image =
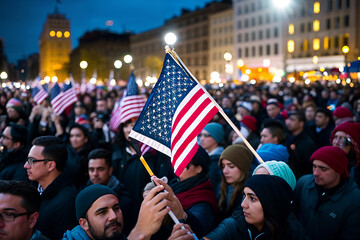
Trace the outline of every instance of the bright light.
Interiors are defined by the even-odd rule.
[[[174,45],[177,39],[176,35],[174,33],[170,32],[166,34],[164,38],[166,43],[166,44],[170,45]]]
[[[151,86],[150,85],[150,84],[147,80],[145,83],[146,88],[147,87]]]
[[[219,83],[219,87],[224,87],[224,84],[223,83]]]
[[[246,69],[245,72],[248,76],[251,72],[251,70],[250,69]]]
[[[319,56],[313,56],[312,61],[314,64],[317,64],[319,60],[318,57]]]
[[[212,80],[213,79],[217,79],[221,76],[220,75],[218,72],[214,71],[215,72],[212,72],[210,76]]]
[[[90,81],[91,84],[95,85],[97,81],[97,79],[95,78],[91,78]]]
[[[256,80],[255,79],[251,79],[253,80],[250,80],[250,84],[252,84],[252,85],[256,84]]]
[[[269,59],[264,59],[263,62],[263,66],[265,67],[269,67],[271,63]]]
[[[131,63],[133,59],[131,55],[125,55],[124,58],[124,62],[128,64]]]
[[[52,82],[55,83],[58,81],[58,77],[57,76],[53,76],[52,78]]]
[[[30,88],[30,86],[28,85],[26,85],[26,89],[29,90]]]
[[[50,81],[50,77],[48,76],[47,75],[44,79],[45,83],[47,83],[47,85]]]
[[[243,67],[244,65],[244,61],[241,59],[240,58],[237,62],[237,66],[239,67]]]
[[[348,85],[351,81],[351,79],[349,78],[348,79],[347,77],[346,82]]]
[[[310,80],[308,79],[306,79],[305,82],[305,84],[308,84],[306,85],[310,84]]]
[[[232,58],[232,54],[228,52],[226,52],[225,51],[224,58],[226,61],[231,61]]]
[[[328,72],[324,71],[323,74],[324,76],[328,76]]]
[[[323,72],[325,71],[325,68],[324,67],[320,67],[320,71]]]
[[[122,63],[121,60],[115,60],[114,65],[116,69],[120,69],[122,67]]]
[[[250,81],[248,80],[250,79],[248,75],[244,74],[241,76],[241,80],[244,82]]]
[[[340,66],[342,67],[339,67],[339,71],[342,72],[344,72],[344,67]]]
[[[341,82],[340,78],[339,80],[338,78],[336,81],[337,84],[340,84]]]
[[[143,87],[143,83],[142,79],[138,78],[137,77],[136,82],[139,87]]]
[[[276,74],[272,80],[273,82],[280,83],[281,81],[281,77],[277,75]]]
[[[342,47],[342,51],[345,55],[346,54],[349,52],[349,47],[345,45],[345,46]]]
[[[4,70],[2,73],[1,71],[0,78],[3,80],[7,79],[8,75]]]
[[[6,83],[2,83],[2,88],[5,88],[6,87]]]
[[[85,69],[87,68],[88,64],[87,62],[83,60],[83,61],[80,62],[80,68]]]
[[[114,87],[116,84],[116,80],[115,79],[111,79],[110,81],[110,85]]]
[[[295,82],[295,78],[294,77],[290,77],[289,80],[290,83],[294,83]]]
[[[290,1],[291,0],[272,0],[272,1],[276,8],[285,8],[289,5]]]

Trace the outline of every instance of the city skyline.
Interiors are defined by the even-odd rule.
[[[190,0],[177,1],[173,0],[167,1],[162,0],[146,1],[142,0],[132,1],[126,0],[116,1],[82,0],[72,1],[68,0],[54,1],[37,0],[33,1],[21,0],[3,2],[0,12],[0,38],[3,38],[5,47],[5,53],[9,62],[14,63],[20,59],[26,58],[31,54],[40,52],[38,43],[42,29],[48,15],[54,13],[55,6],[58,6],[59,13],[65,15],[70,21],[71,26],[72,48],[76,48],[78,44],[78,40],[85,32],[97,29],[107,30],[119,33],[126,31],[137,33],[143,32],[161,26],[165,20],[169,19],[175,16],[180,16],[182,8],[193,10],[199,7],[204,7],[206,3],[211,2],[211,0],[198,0],[194,1]],[[113,20],[113,26],[106,26],[106,21]],[[87,17],[89,21],[84,21]]]

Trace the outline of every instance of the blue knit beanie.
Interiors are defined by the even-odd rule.
[[[272,160],[274,161],[268,161],[261,164],[257,166],[253,172],[253,176],[255,174],[258,169],[262,167],[264,168],[268,171],[270,175],[274,175],[282,178],[288,183],[290,187],[294,190],[296,186],[296,179],[294,173],[286,163],[280,161],[276,161]]]
[[[110,188],[106,186],[99,184],[93,184],[83,189],[77,196],[75,202],[76,214],[77,220],[78,220],[85,217],[88,210],[97,199],[105,195],[112,194],[116,196],[117,198],[117,196],[114,191]]]
[[[217,143],[220,144],[223,142],[225,134],[224,130],[221,124],[217,123],[210,123],[206,125],[203,130],[206,130],[210,134],[212,138],[214,138]]]
[[[289,154],[286,147],[280,144],[279,145],[271,143],[268,143],[264,144],[259,148],[257,152],[264,162],[273,160],[282,161],[286,163],[288,162]]]

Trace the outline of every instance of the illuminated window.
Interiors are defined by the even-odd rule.
[[[329,49],[329,38],[327,35],[324,39],[324,48],[325,50]]]
[[[51,37],[54,37],[55,35],[55,31],[50,31],[50,33],[49,33]]]
[[[313,9],[315,14],[318,14],[320,11],[320,3],[319,2],[315,2],[313,7],[315,8]]]
[[[64,33],[64,37],[67,38],[71,37],[70,36],[70,32],[69,31],[65,31]]]
[[[313,23],[313,31],[316,32],[320,30],[320,24],[319,20],[315,20]]]
[[[315,38],[314,40],[313,38],[313,49],[315,50],[319,50],[320,48],[320,39],[319,38]]]
[[[309,44],[307,39],[306,38],[303,42],[303,49],[304,51],[308,51],[308,46]]]
[[[293,35],[294,33],[294,24],[289,24],[289,28],[288,31],[290,35]]]
[[[289,53],[295,52],[294,51],[294,49],[295,45],[294,47],[295,44],[293,40],[289,40],[287,44],[287,48]]]
[[[56,35],[59,39],[60,37],[61,39],[62,33],[61,31],[57,31],[56,34]]]

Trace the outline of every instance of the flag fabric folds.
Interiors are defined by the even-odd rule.
[[[118,107],[114,107],[114,110],[111,117],[109,125],[111,130],[116,131],[120,125],[120,124],[125,122],[133,118],[137,118],[140,114],[146,102],[145,97],[139,94],[138,88],[133,71],[131,73],[128,81],[126,95],[122,98]]]
[[[198,82],[192,78],[191,74],[187,72],[184,67],[180,66],[169,53],[166,53],[162,71],[159,78],[148,99],[143,110],[133,128],[130,134],[131,137],[171,157],[172,164],[176,175],[179,176],[194,156],[198,148],[197,139],[198,135],[206,125],[219,110],[212,101],[209,94],[206,93]]]
[[[32,96],[34,100],[37,104],[41,104],[48,96],[49,95],[48,92],[47,92],[39,81],[39,80],[36,79],[33,83],[33,87],[31,88]]]
[[[60,86],[56,83],[53,87],[51,91],[51,104],[54,112],[58,115],[59,115],[69,106],[74,103],[78,100],[76,93],[76,91],[71,82],[69,84],[65,84],[62,90],[61,88],[60,90]]]

